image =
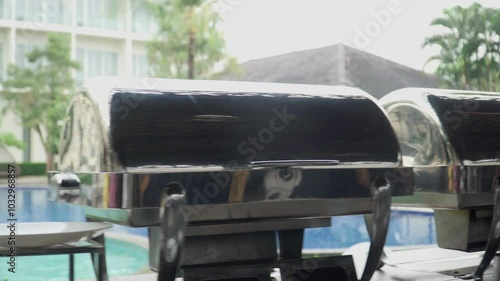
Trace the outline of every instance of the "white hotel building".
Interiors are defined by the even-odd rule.
[[[145,44],[151,37],[155,30],[153,21],[140,4],[140,0],[0,0],[0,81],[5,78],[8,64],[24,65],[28,63],[25,56],[34,46],[44,46],[49,32],[59,32],[71,35],[72,57],[81,63],[81,70],[74,74],[79,84],[89,77],[103,75],[138,76],[146,76],[148,71]],[[45,153],[38,136],[34,131],[23,128],[19,119],[14,115],[10,113],[1,117],[0,132],[11,132],[26,144],[24,149],[8,148],[7,151],[0,149],[0,162],[8,162],[11,157],[16,162],[45,162]],[[5,107],[5,102],[0,100],[0,108]]]

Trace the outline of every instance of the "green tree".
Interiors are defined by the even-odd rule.
[[[441,28],[444,31],[440,34],[433,35],[428,37],[424,40],[423,47],[432,46],[438,46],[440,51],[438,55],[431,57],[428,61],[438,61],[439,63],[436,72],[443,80],[448,87],[460,89],[474,89],[496,91],[499,79],[499,72],[497,71],[499,60],[499,46],[498,48],[499,36],[498,27],[500,24],[499,9],[484,8],[479,3],[475,3],[466,8],[458,6],[443,11],[443,16],[432,21],[431,25]]]
[[[483,64],[484,72],[484,79],[489,90],[496,92],[500,87],[500,9],[488,8],[485,11],[484,32],[485,54],[483,60],[480,62]]]
[[[18,139],[11,133],[0,132],[0,147],[14,147],[21,148],[24,146],[23,142]]]
[[[23,126],[34,129],[41,140],[47,156],[47,170],[54,169],[54,155],[57,154],[61,128],[60,123],[65,114],[68,103],[75,88],[75,82],[72,76],[72,71],[79,68],[78,62],[72,60],[70,54],[71,50],[70,37],[64,34],[50,33],[45,47],[35,49],[27,54],[28,65],[24,67],[16,65],[8,65],[8,79],[3,83],[4,91],[2,95],[8,104],[7,108],[19,116]]]
[[[16,137],[14,134],[6,132],[0,132],[0,148],[5,147],[3,148],[9,147],[13,147],[22,148],[24,145],[24,143],[17,138]],[[0,125],[2,124],[2,120],[0,117]]]
[[[221,19],[212,7],[212,2],[201,0],[158,0],[156,1],[148,1],[147,5],[150,12],[157,21],[159,29],[152,40],[147,44],[148,52],[148,59],[151,65],[151,75],[158,77],[197,79],[215,78],[222,73],[239,73],[238,62],[227,54],[224,38],[219,25]]]

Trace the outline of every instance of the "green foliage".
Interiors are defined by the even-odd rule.
[[[8,103],[7,108],[16,114],[21,120],[24,127],[33,128],[39,135],[48,156],[57,154],[61,127],[60,122],[64,116],[66,109],[75,87],[75,82],[71,74],[72,70],[80,68],[78,62],[71,60],[70,36],[65,34],[49,33],[47,44],[42,48],[36,48],[26,56],[30,64],[26,67],[21,67],[17,65],[8,65],[8,79],[3,83],[4,89],[2,96]]]
[[[24,147],[24,143],[20,140],[18,139],[11,133],[0,132],[0,148],[3,147],[11,147],[22,148]],[[0,119],[0,126],[2,123],[2,119]]]
[[[17,164],[21,172],[21,175],[26,176],[38,176],[45,175],[46,173],[46,164],[44,163],[39,163],[23,162],[25,163],[21,163]]]
[[[243,70],[240,66],[236,58],[235,57],[231,57],[226,60],[225,61],[223,65],[222,70],[216,72],[208,76],[208,79],[218,80],[225,76],[235,76],[240,77],[244,75],[244,71]]]
[[[238,65],[235,59],[229,56],[226,51],[225,41],[219,25],[221,19],[218,13],[214,11],[211,2],[202,0],[160,0],[154,1],[150,0],[146,3],[150,12],[158,23],[159,31],[147,45],[148,51],[148,59],[152,65],[151,75],[156,77],[202,79],[213,78],[217,73],[238,72]]]
[[[13,134],[9,133],[0,133],[0,147],[11,147],[22,148],[24,147],[24,143],[15,137]]]
[[[431,25],[444,29],[443,33],[427,37],[422,46],[437,46],[440,50],[439,54],[430,58],[429,61],[439,61],[440,63],[436,71],[448,87],[460,89],[474,89],[490,91],[497,91],[500,84],[500,73],[499,69],[500,61],[500,9],[486,8],[477,3],[465,8],[458,6],[443,11],[443,16],[434,20]]]

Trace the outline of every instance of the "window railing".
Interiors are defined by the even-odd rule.
[[[16,11],[15,18],[16,20],[36,22],[56,24],[70,24],[71,20],[70,5],[71,5],[70,1],[66,0],[16,0]],[[4,4],[10,1],[4,0]],[[8,7],[9,11],[10,13],[10,7]]]
[[[115,52],[103,51],[80,48],[78,48],[76,55],[77,59],[80,63],[81,68],[77,71],[76,76],[77,83],[81,84],[84,81],[90,77],[99,76],[113,76],[118,74],[118,54]]]
[[[77,0],[77,24],[80,26],[117,30],[125,30],[125,10],[120,1],[114,0]]]
[[[21,21],[54,24],[59,24],[70,25],[72,22],[72,5],[76,4],[76,25],[86,27],[116,30],[126,30],[127,9],[121,0],[0,0],[0,19],[13,19]],[[135,0],[131,0],[128,9],[130,9],[130,31],[134,32],[150,34],[155,33],[157,29],[154,21],[148,11],[144,6],[143,2]],[[15,14],[12,16],[13,4],[15,4]]]

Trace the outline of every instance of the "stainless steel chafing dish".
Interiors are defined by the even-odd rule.
[[[460,250],[471,251],[487,248],[497,248],[490,243],[498,244],[489,237],[499,236],[494,234],[498,220],[496,207],[498,200],[497,191],[499,187],[500,169],[500,93],[494,93],[453,90],[425,89],[410,88],[392,92],[380,100],[387,111],[392,125],[399,140],[405,166],[414,167],[415,195],[396,200],[396,204],[434,208],[435,214],[438,243],[440,247]]]
[[[183,266],[260,259],[276,259],[274,231],[278,231],[282,242],[280,256],[286,259],[286,241],[298,242],[298,253],[291,256],[300,258],[301,236],[284,231],[328,225],[329,221],[321,218],[340,215],[374,213],[374,225],[370,229],[374,242],[364,278],[370,277],[378,261],[387,229],[391,196],[411,195],[413,185],[411,168],[402,168],[398,142],[385,113],[369,95],[360,90],[345,87],[230,82],[169,80],[157,79],[123,79],[106,77],[90,80],[73,100],[67,114],[62,135],[58,171],[50,171],[52,199],[86,206],[86,215],[90,218],[131,226],[151,226],[150,242],[166,254],[151,253],[152,267],[160,271],[159,278],[170,279],[179,261],[177,248],[187,235]],[[219,255],[211,260],[202,259],[198,246],[210,244],[219,245]],[[66,196],[68,187],[61,182],[78,184],[79,196]],[[251,252],[265,241],[267,249]],[[235,242],[228,246],[228,240],[220,241],[221,234]],[[250,253],[246,257],[235,257],[237,252]],[[238,233],[252,233],[253,237],[240,237]],[[170,241],[168,237],[181,237]]]

